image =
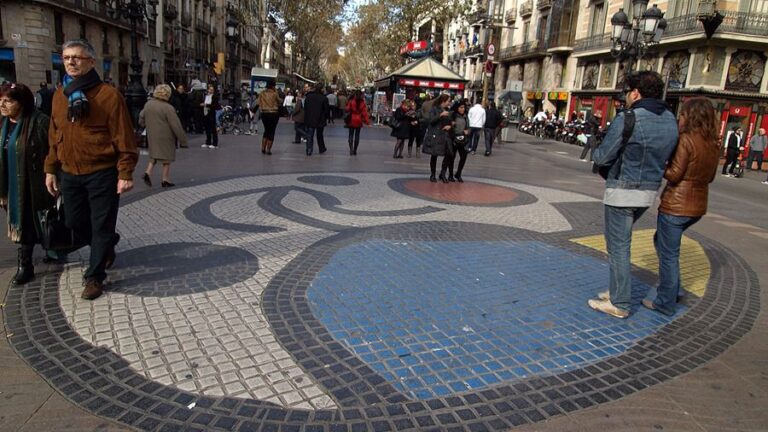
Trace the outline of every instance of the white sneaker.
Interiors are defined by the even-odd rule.
[[[589,299],[588,304],[592,309],[596,310],[617,318],[625,319],[629,317],[629,312],[623,310],[616,307],[609,300]]]
[[[760,183],[768,185],[768,180],[764,181],[763,181]]]
[[[206,148],[210,147],[206,144],[204,144],[200,146],[202,147],[200,148]]]

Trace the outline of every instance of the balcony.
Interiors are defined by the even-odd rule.
[[[460,39],[462,35],[462,34],[461,30],[456,30],[454,34],[454,38],[456,39]]]
[[[751,36],[765,36],[768,25],[768,14],[730,11],[721,12],[724,17],[723,23],[717,29],[714,35],[720,35],[728,33]],[[667,38],[699,34],[704,35],[703,24],[698,19],[698,14],[689,14],[669,19],[667,23],[667,27],[662,38],[662,44]],[[579,52],[604,49],[609,49],[612,45],[610,38],[610,33],[605,33],[574,41],[574,52]]]
[[[185,12],[181,14],[180,24],[181,22],[182,27],[186,27],[187,28],[191,27],[192,22],[192,18],[190,13],[189,12]]]
[[[167,22],[171,22],[175,20],[178,16],[178,11],[175,5],[173,4],[166,4],[164,7],[163,13],[163,17]]]
[[[509,61],[545,56],[547,52],[547,43],[543,40],[535,40],[523,44],[505,48],[500,51],[497,57],[501,61]]]
[[[484,23],[484,22],[488,20],[489,16],[487,11],[483,9],[478,9],[478,10],[470,14],[467,18],[468,23],[471,25],[480,25]]]
[[[531,17],[533,9],[533,4],[532,0],[526,0],[526,1],[519,5],[519,15],[523,18]]]
[[[483,54],[483,45],[478,43],[478,44],[473,45],[466,50],[465,52],[465,56],[468,57],[474,57],[479,56]]]
[[[211,25],[207,22],[204,20],[200,18],[196,18],[195,23],[195,27],[196,29],[201,31],[204,33],[210,33],[211,31]]]
[[[552,6],[553,0],[538,0],[537,3],[537,9],[539,10],[543,10],[550,9]]]
[[[504,19],[506,23],[510,25],[515,23],[516,21],[517,14],[517,10],[515,7],[511,8],[506,11]]]
[[[37,2],[54,6],[68,10],[77,14],[81,14],[86,17],[94,19],[104,23],[122,28],[126,30],[130,30],[130,21],[122,16],[111,17],[108,12],[107,5],[99,0],[38,0]],[[145,26],[138,26],[137,30],[142,36],[146,36],[147,30]]]

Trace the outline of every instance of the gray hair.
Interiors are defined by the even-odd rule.
[[[66,41],[62,46],[62,51],[71,48],[78,47],[83,49],[88,56],[95,58],[96,56],[96,52],[92,44],[84,39],[77,39],[73,40]]]

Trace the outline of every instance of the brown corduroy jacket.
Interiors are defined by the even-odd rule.
[[[664,175],[667,184],[662,193],[659,211],[668,215],[693,217],[706,215],[708,201],[708,187],[715,177],[722,149],[715,143],[707,142],[699,133],[681,133],[679,139],[678,145],[673,156],[669,162]]]
[[[138,154],[132,122],[125,100],[116,88],[102,83],[84,92],[90,105],[89,114],[80,120],[73,122],[67,117],[68,101],[61,88],[54,93],[52,114],[48,133],[49,141],[49,150],[44,169],[46,173],[55,174],[60,169],[69,174],[76,175],[88,174],[116,166],[120,180],[132,180],[133,172],[138,160]]]

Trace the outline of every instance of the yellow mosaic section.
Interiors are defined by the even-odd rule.
[[[683,235],[681,244],[680,261],[682,287],[687,291],[700,297],[704,294],[711,272],[709,260],[701,245],[696,241]],[[638,267],[658,274],[658,261],[653,243],[654,229],[633,231],[631,251],[632,263]],[[571,239],[572,242],[606,253],[606,243],[603,235],[595,235],[586,237]]]

